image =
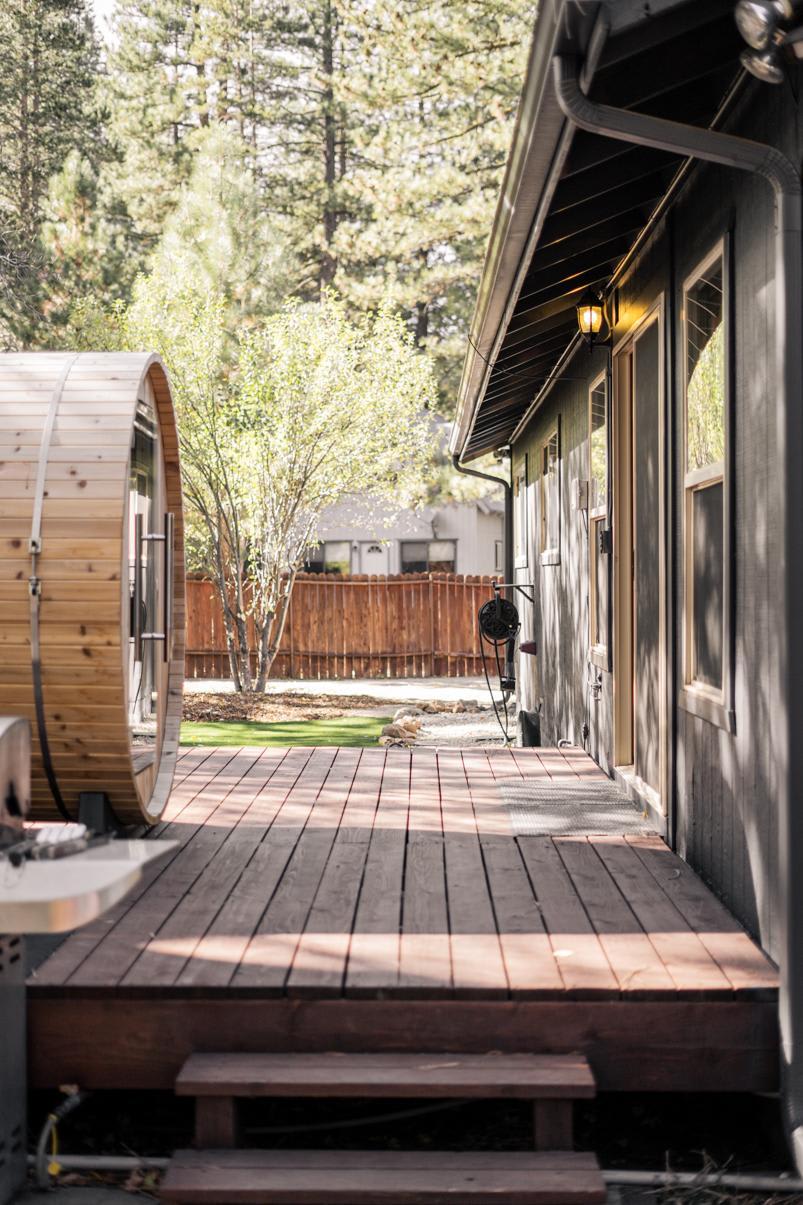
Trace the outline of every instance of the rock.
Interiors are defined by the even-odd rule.
[[[433,702],[428,702],[423,704],[421,710],[427,714],[438,714],[441,709],[437,703]]]
[[[404,728],[406,731],[414,733],[418,732],[422,725],[422,720],[411,716],[404,716],[394,720],[394,724]]]
[[[458,700],[451,705],[450,709],[451,713],[456,714],[464,713],[467,710],[463,702]]]
[[[397,740],[402,739],[407,739],[410,734],[401,724],[395,723],[391,723],[384,726],[381,732],[381,736]]]
[[[394,713],[393,720],[398,721],[407,717],[413,717],[423,714],[421,707],[409,705],[401,707]]]

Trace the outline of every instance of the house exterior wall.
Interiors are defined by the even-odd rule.
[[[666,579],[666,645],[664,661],[668,731],[667,839],[708,882],[772,955],[776,953],[778,833],[774,768],[767,734],[771,731],[770,691],[773,629],[781,620],[773,586],[780,545],[774,466],[776,460],[773,304],[773,197],[767,183],[747,174],[700,164],[619,287],[615,347],[655,302],[662,305],[665,418],[663,432]],[[587,514],[573,507],[573,481],[589,479],[588,389],[607,361],[606,349],[580,350],[563,373],[580,379],[555,385],[512,448],[514,478],[525,456],[529,459],[527,562],[518,561],[516,580],[535,582],[536,607],[522,603],[523,637],[538,641],[538,658],[521,657],[518,669],[520,705],[531,711],[541,705],[542,740],[548,744],[564,737],[586,747],[606,770],[613,769],[613,674],[602,668],[598,700],[589,691],[589,568]],[[687,711],[678,698],[682,684],[684,440],[682,308],[684,280],[723,236],[730,246],[731,488],[733,731]],[[800,164],[798,115],[790,89],[750,83],[727,126],[732,132],[780,146]],[[560,432],[560,563],[542,565],[538,547],[540,494],[538,483],[539,453],[544,440],[557,425]],[[518,514],[516,543],[523,543]]]
[[[318,530],[319,541],[348,541],[352,547],[352,573],[363,572],[359,564],[361,543],[378,541],[387,549],[387,574],[402,573],[401,546],[404,541],[454,540],[456,544],[455,572],[464,575],[493,574],[495,570],[495,542],[504,538],[504,510],[491,507],[490,513],[483,513],[483,504],[458,503],[424,507],[416,511],[407,509],[391,516],[381,501],[350,499],[327,509]]]

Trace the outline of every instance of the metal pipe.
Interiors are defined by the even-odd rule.
[[[745,1192],[796,1193],[803,1191],[803,1179],[788,1176],[728,1173],[699,1173],[632,1171],[614,1169],[601,1172],[606,1184],[626,1186],[661,1187],[727,1188]]]
[[[57,1154],[53,1159],[63,1171],[129,1171],[145,1168],[166,1170],[170,1163],[169,1157],[82,1155]],[[28,1166],[37,1167],[37,1156],[30,1154],[27,1158]],[[39,1188],[50,1188],[50,1176],[46,1181],[37,1183]]]
[[[455,470],[462,474],[486,480],[503,488],[505,492],[504,507],[504,574],[506,582],[512,582],[514,576],[512,487],[511,482],[503,478],[464,466],[460,462],[460,453],[452,453],[452,463]]]
[[[460,462],[460,453],[453,453],[452,458],[453,468],[462,474],[486,480],[503,487],[505,492],[504,497],[504,582],[511,583],[514,579],[514,567],[513,544],[514,535],[513,516],[512,463],[511,456],[511,476],[510,480],[464,466]],[[505,659],[505,674],[508,679],[514,679],[514,660],[515,640],[507,641]],[[513,601],[513,589],[509,588],[505,590],[505,596]]]
[[[796,1193],[803,1191],[803,1179],[777,1175],[659,1172],[612,1169],[601,1172],[606,1184],[628,1186],[661,1187],[699,1187],[730,1188],[747,1192]],[[167,1170],[171,1161],[169,1157],[86,1155],[65,1155],[55,1157],[63,1171],[115,1171],[126,1172],[141,1169]],[[30,1167],[36,1167],[36,1156],[28,1155],[27,1162]]]
[[[775,413],[777,446],[778,528],[781,536],[776,568],[776,596],[780,601],[780,622],[773,624],[770,740],[778,810],[780,969],[779,1011],[784,1109],[788,1135],[796,1167],[803,1173],[803,875],[797,872],[798,851],[803,848],[803,744],[797,732],[796,686],[803,660],[803,535],[803,472],[803,338],[803,247],[801,243],[801,177],[795,164],[777,148],[717,131],[690,126],[592,102],[581,91],[576,62],[562,55],[552,58],[555,89],[560,109],[571,123],[591,133],[759,174],[771,185],[775,199]]]

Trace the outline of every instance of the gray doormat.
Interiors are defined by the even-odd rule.
[[[639,808],[621,787],[608,779],[571,780],[504,778],[497,781],[504,806],[508,810],[514,834],[523,836],[584,834],[596,835],[650,834],[656,831]]]

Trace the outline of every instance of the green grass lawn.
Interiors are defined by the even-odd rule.
[[[267,722],[247,721],[209,722],[183,722],[181,729],[181,745],[210,746],[368,746],[376,744],[383,726],[390,722],[390,718],[362,717],[343,717],[319,720]]]

